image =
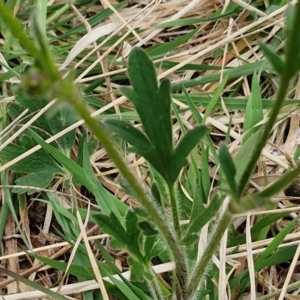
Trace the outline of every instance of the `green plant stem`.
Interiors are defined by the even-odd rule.
[[[278,91],[276,97],[275,102],[270,111],[269,117],[268,121],[262,129],[262,132],[255,149],[251,155],[252,159],[249,161],[248,166],[239,181],[238,192],[238,196],[241,196],[244,190],[247,185],[256,165],[258,159],[262,150],[267,142],[271,131],[275,123],[280,110],[283,104],[288,91],[290,80],[296,75],[290,72],[294,69],[295,59],[299,57],[299,53],[295,53],[295,49],[294,45],[299,40],[300,34],[299,19],[300,21],[300,4],[295,9],[294,23],[292,29],[289,33],[287,40],[286,47],[285,61],[284,66],[284,70],[282,74],[280,74],[280,83]],[[298,51],[299,47],[296,47]]]
[[[178,209],[177,201],[175,193],[175,185],[173,184],[168,184],[169,193],[170,197],[170,201],[172,213],[172,219],[175,233],[179,244],[181,244],[181,226],[180,228]],[[174,283],[175,291],[177,298],[178,299],[184,299],[185,289],[187,282],[187,274],[186,269],[184,270],[180,270],[180,271],[174,279]],[[183,253],[182,251],[181,260],[185,261],[185,257]],[[186,265],[185,263],[183,264]]]
[[[232,219],[232,214],[226,210],[221,217],[209,242],[203,254],[194,271],[190,277],[189,283],[187,289],[187,295],[186,299],[193,299],[194,296],[198,288],[202,281],[208,266],[211,262],[212,257],[215,252],[224,233],[226,229],[230,223]]]
[[[73,107],[84,121],[91,131],[100,142],[110,156],[116,166],[134,191],[137,196],[137,198],[149,214],[168,244],[175,263],[175,272],[177,280],[181,283],[186,279],[186,263],[183,258],[183,254],[180,247],[171,231],[169,230],[167,222],[160,215],[159,211],[147,196],[135,177],[128,168],[111,141],[105,127],[90,116],[90,114],[83,103],[80,99],[73,86],[71,90],[66,78],[62,83],[61,89],[62,93],[68,91],[68,94],[63,96],[64,101],[68,101]],[[63,86],[64,82],[68,86]],[[182,285],[178,287],[181,289]]]
[[[168,185],[170,196],[171,208],[172,212],[172,216],[174,228],[178,241],[181,241],[181,230],[179,220],[178,208],[177,201],[175,194],[175,188],[173,183],[172,185]]]
[[[164,298],[164,297],[160,289],[157,276],[155,275],[157,274],[153,274],[154,272],[150,270],[150,274],[151,272],[154,277],[151,281],[149,280],[147,280],[148,286],[149,288],[152,292],[152,297],[156,300],[163,300]]]
[[[27,34],[25,34],[23,28],[20,23],[12,14],[8,8],[4,5],[3,1],[0,1],[0,15],[3,20],[7,25],[12,32],[18,39],[19,41],[35,59],[39,60],[40,59],[40,53],[38,49],[34,44]]]
[[[69,3],[67,4],[66,4],[60,8],[55,11],[52,15],[47,18],[46,23],[48,25],[50,24],[63,15],[63,13],[64,13],[69,9],[70,5]]]
[[[2,0],[0,0],[0,17],[6,24],[13,34],[15,36],[28,52],[42,68],[42,69],[46,71],[52,81],[55,81],[61,79],[60,73],[59,73],[53,60],[45,59],[43,53],[34,43],[25,32],[21,24],[18,19],[13,16],[11,12],[6,6]],[[47,45],[47,49],[49,48]]]

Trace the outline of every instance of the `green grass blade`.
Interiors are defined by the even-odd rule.
[[[298,167],[294,170],[288,171],[277,180],[268,186],[262,191],[258,193],[258,196],[264,198],[270,198],[274,196],[287,188],[300,173],[300,166],[296,166]]]
[[[264,60],[253,63],[250,63],[245,65],[233,68],[229,70],[225,70],[223,73],[223,77],[227,76],[227,80],[229,80],[237,78],[244,76],[251,75],[255,72],[260,71],[262,72],[270,69],[270,64],[266,61]],[[184,81],[177,83],[171,84],[171,91],[181,90],[183,85],[186,88],[201,85],[208,83],[220,81],[221,75],[221,73],[215,73],[193,79]]]
[[[40,57],[40,53],[39,51],[27,34],[24,33],[23,27],[19,21],[15,18],[12,15],[10,11],[4,3],[3,1],[0,1],[0,20],[8,24],[10,29],[15,36],[23,45],[27,50],[35,59],[39,59]]]
[[[210,101],[206,108],[202,121],[204,125],[207,118],[208,118],[215,107],[218,100],[219,100],[222,93],[227,82],[227,76],[225,76],[225,77],[218,87],[216,91],[213,94],[213,96]]]
[[[198,27],[190,32],[170,42],[166,42],[164,43],[158,44],[155,46],[151,47],[146,50],[146,52],[151,58],[152,59],[156,59],[164,56],[168,53],[169,53],[181,45],[185,43],[195,35],[198,30]]]
[[[267,215],[260,219],[257,223],[252,225],[251,232],[251,236],[253,241],[258,241],[260,236],[260,233],[266,229],[264,228],[270,228],[270,226],[282,218],[283,218],[289,215],[290,214],[286,212],[282,212],[282,213],[271,214]],[[242,234],[242,235],[232,239],[229,244],[230,247],[237,246],[241,245],[246,243],[246,234]]]
[[[259,157],[261,150],[258,146],[262,137],[264,128],[262,126],[257,132],[253,133],[242,147],[234,158],[234,162],[236,166],[239,166],[236,173],[236,180],[238,187],[238,193],[241,194],[245,187],[248,183],[251,177],[256,166],[257,158]]]
[[[0,267],[0,272],[4,273],[13,278],[19,282],[21,282],[26,285],[36,290],[40,291],[49,296],[55,299],[60,300],[65,300],[69,299],[61,295],[48,289],[41,285],[31,281],[9,270],[2,267]]]
[[[277,266],[286,262],[291,261],[294,257],[296,250],[297,246],[295,245],[293,246],[292,246],[280,248],[273,254],[264,261],[262,263],[260,267],[263,268],[274,266]]]
[[[243,143],[245,143],[251,134],[259,129],[259,127],[252,128],[263,119],[263,110],[260,92],[259,79],[259,77],[255,72],[252,79],[252,89],[251,94],[247,103],[243,128],[244,133],[245,132],[249,130],[249,131],[246,135],[243,140]]]
[[[97,178],[94,173],[90,162],[90,158],[88,148],[86,141],[84,141],[83,152],[83,168],[86,179],[88,179],[92,188],[90,191],[93,193],[100,208],[102,212],[109,215],[112,210],[119,220],[124,216],[127,209],[127,205],[120,201],[115,197],[108,192],[102,185]]]
[[[267,247],[264,251],[255,262],[255,266],[254,264],[255,271],[258,271],[262,269],[264,265],[265,260],[271,255],[282,242],[288,233],[294,228],[295,224],[298,220],[296,217],[295,219],[288,223],[276,236],[273,240]]]
[[[83,268],[83,266],[73,263],[69,266],[68,271],[68,273],[81,278],[82,279],[86,280],[90,280],[94,278],[92,267],[88,265],[88,262]],[[44,263],[53,268],[60,271],[65,272],[68,264],[65,262],[60,261],[53,259],[48,258],[43,256],[37,255],[33,253],[29,253],[27,254],[31,256],[38,259],[39,261]],[[87,256],[86,259],[88,259]]]
[[[237,188],[235,180],[236,170],[236,168],[233,160],[226,146],[223,142],[220,146],[219,151],[219,158],[221,170],[224,177],[230,189],[230,192],[234,198],[236,197],[237,193]]]
[[[179,101],[187,104],[191,101],[195,106],[203,107],[207,107],[211,101],[211,97],[206,95],[202,93],[194,93],[189,95],[189,101],[185,94],[172,94],[172,97]],[[227,108],[230,109],[245,110],[248,102],[250,98],[243,97],[239,98],[229,97],[224,97],[223,100]],[[274,105],[275,101],[274,99],[265,99],[261,99],[263,109],[270,109]],[[300,106],[300,99],[284,99],[283,106],[289,105],[291,104]],[[216,109],[222,109],[222,105],[220,99],[218,99],[215,106]]]
[[[263,51],[265,55],[271,63],[274,68],[275,69],[277,73],[281,74],[283,70],[284,66],[284,64],[280,56],[270,49],[266,44],[262,43],[260,43],[260,47]]]
[[[239,6],[234,3],[230,3],[224,13],[223,10],[218,10],[213,16],[206,18],[187,18],[166,22],[165,22],[156,26],[156,28],[162,28],[173,27],[182,26],[195,25],[198,23],[202,23],[220,19],[231,16],[234,13],[238,10],[239,10]]]

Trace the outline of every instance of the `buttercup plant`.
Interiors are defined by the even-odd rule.
[[[181,227],[180,198],[176,190],[179,173],[188,163],[187,157],[200,141],[205,144],[205,137],[209,134],[206,125],[198,125],[184,135],[178,145],[173,145],[171,110],[170,80],[163,80],[158,84],[154,66],[144,50],[135,48],[131,51],[128,62],[128,76],[132,87],[122,88],[121,92],[133,103],[143,126],[141,130],[134,127],[131,123],[120,120],[106,120],[102,123],[93,119],[82,101],[81,96],[73,82],[71,75],[63,79],[55,64],[45,38],[40,29],[35,15],[32,24],[35,43],[25,34],[19,22],[10,13],[5,5],[0,0],[0,16],[34,59],[34,65],[23,79],[24,90],[29,94],[45,94],[50,98],[56,98],[59,103],[66,103],[73,107],[105,149],[125,180],[125,185],[128,190],[141,205],[140,211],[128,209],[123,219],[116,212],[108,209],[93,215],[93,219],[101,228],[112,237],[111,243],[112,247],[125,249],[129,254],[128,263],[131,268],[132,280],[146,280],[153,299],[164,299],[165,295],[161,286],[161,282],[151,268],[152,257],[157,257],[166,249],[175,266],[172,283],[172,299],[191,300],[197,298],[213,255],[216,251],[224,232],[230,223],[234,213],[241,212],[266,204],[269,198],[285,188],[300,172],[300,166],[288,172],[265,189],[250,196],[244,193],[254,171],[261,152],[267,141],[286,96],[290,82],[300,69],[300,6],[292,7],[288,10],[287,38],[284,59],[262,44],[262,49],[279,76],[280,82],[276,100],[269,114],[268,122],[249,136],[235,157],[231,156],[225,143],[220,145],[218,155],[220,166],[220,175],[223,180],[222,186],[218,189],[209,206],[197,214],[193,214],[186,227]],[[151,194],[143,188],[126,164],[111,138],[112,134],[122,138],[131,146],[128,150],[144,157],[156,174],[158,179],[162,179],[167,191],[164,197],[154,181]],[[207,246],[198,261],[194,255],[189,256],[187,249],[191,242],[191,238],[197,238],[201,229],[219,211]],[[48,145],[35,132],[30,131],[33,138],[48,152],[58,160],[54,150]],[[170,206],[171,214],[164,208]]]

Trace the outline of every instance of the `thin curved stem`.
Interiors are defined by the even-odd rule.
[[[247,185],[256,165],[258,159],[262,150],[266,144],[268,140],[271,131],[276,121],[277,117],[284,102],[289,88],[289,84],[291,80],[296,74],[295,74],[290,71],[294,69],[295,62],[299,57],[299,53],[300,49],[299,44],[300,28],[299,24],[300,16],[300,4],[295,9],[294,23],[288,35],[286,43],[286,49],[284,67],[282,74],[279,74],[280,78],[280,84],[277,93],[275,101],[270,111],[268,121],[263,128],[261,135],[252,154],[252,158],[249,162],[239,182],[238,191],[238,195],[241,196],[244,190]]]

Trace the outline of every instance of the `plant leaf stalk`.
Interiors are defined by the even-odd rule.
[[[11,12],[4,3],[4,1],[0,0],[0,17],[6,24],[11,31],[28,52],[35,60],[43,70],[47,70],[47,74],[52,81],[58,80],[61,77],[59,72],[53,61],[48,60],[50,59],[45,59],[40,50],[32,41],[29,37],[24,31],[23,27],[16,17],[14,17]]]
[[[0,14],[1,18],[7,25],[13,34],[17,37],[19,41],[35,59],[39,59],[39,57],[40,53],[38,49],[30,39],[26,33],[25,35],[23,28],[18,20],[14,17],[9,9],[5,6],[3,1],[1,0],[0,3]]]
[[[128,168],[119,153],[115,148],[109,137],[105,127],[90,116],[90,114],[81,100],[77,92],[73,86],[72,82],[68,82],[68,79],[61,81],[60,89],[63,95],[58,95],[58,98],[68,102],[73,107],[89,128],[105,149],[122,175],[134,191],[138,200],[147,211],[167,242],[175,262],[175,276],[180,285],[177,285],[177,293],[182,294],[182,290],[186,283],[186,262],[183,258],[184,256],[178,243],[172,232],[168,227],[168,224],[164,221],[157,208],[147,196],[138,181]],[[66,91],[68,91],[66,95]]]
[[[268,121],[263,128],[257,144],[252,154],[252,159],[246,168],[244,173],[241,178],[239,182],[238,191],[238,196],[241,196],[253,172],[261,152],[268,140],[271,131],[276,121],[279,112],[282,106],[286,96],[288,92],[289,84],[291,80],[296,74],[299,70],[295,71],[295,60],[299,62],[299,55],[300,47],[299,43],[300,35],[300,26],[299,22],[300,18],[300,5],[298,5],[293,9],[295,9],[292,26],[288,30],[287,40],[286,43],[285,60],[282,74],[279,74],[280,78],[280,83],[279,87],[274,104],[271,109],[269,115]]]

